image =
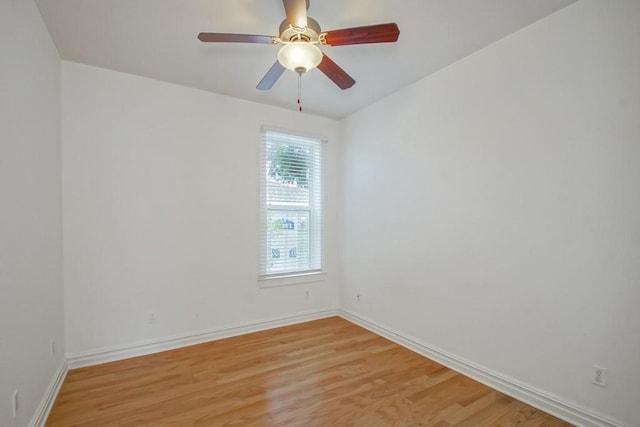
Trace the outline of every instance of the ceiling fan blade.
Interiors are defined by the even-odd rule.
[[[347,89],[351,87],[355,84],[355,80],[350,76],[332,60],[327,56],[323,53],[323,58],[320,64],[318,65],[318,69],[322,72],[331,80],[341,89],[343,90]]]
[[[256,87],[256,89],[265,91],[271,89],[276,82],[283,73],[285,71],[285,67],[281,65],[277,60],[273,65],[258,84]]]
[[[309,4],[308,0],[283,0],[283,2],[288,22],[294,27],[303,28],[307,26],[307,11]]]
[[[324,44],[332,46],[336,46],[362,44],[376,43],[397,42],[400,32],[396,23],[381,24],[368,26],[350,28],[330,31],[325,33]]]
[[[203,42],[213,42],[236,43],[252,43],[271,44],[276,43],[276,38],[271,36],[259,35],[238,34],[220,33],[200,33],[197,38]]]

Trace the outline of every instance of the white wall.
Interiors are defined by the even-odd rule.
[[[581,1],[486,48],[350,117],[345,121],[344,184],[344,284],[341,297],[345,308],[452,354],[579,405],[636,426],[640,424],[638,401],[640,394],[640,309],[640,86],[640,1]],[[609,368],[609,387],[600,388],[590,384],[593,363]],[[359,304],[354,295],[363,294]]]
[[[0,426],[25,426],[29,422],[62,360],[64,353],[62,269],[62,251],[60,135],[60,63],[57,53],[33,1],[0,0],[0,151]],[[13,389],[18,389],[18,415],[13,419],[10,402]],[[51,357],[50,352],[50,339],[55,340],[57,352]]]
[[[279,109],[139,77],[63,61],[63,186],[64,190],[65,290],[68,350],[71,355],[248,322],[281,317],[292,314],[337,307],[339,270],[335,232],[337,228],[337,155],[339,143],[339,123],[294,111]],[[328,138],[327,261],[327,278],[324,282],[264,289],[258,286],[259,168],[260,131],[262,124]],[[157,312],[157,323],[148,323],[149,312]]]

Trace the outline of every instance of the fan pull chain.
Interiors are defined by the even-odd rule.
[[[300,71],[298,74],[298,96],[297,103],[299,106],[299,111],[302,112],[303,108],[302,109],[301,98],[301,82],[302,74]]]

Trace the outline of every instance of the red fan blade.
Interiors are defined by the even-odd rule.
[[[322,72],[340,88],[343,90],[347,89],[351,87],[355,84],[355,80],[350,76],[332,60],[327,56],[323,53],[323,58],[321,62],[318,66],[318,69]]]
[[[283,0],[283,2],[288,22],[294,27],[301,28],[305,28],[307,25],[307,16],[308,0]]]
[[[261,80],[256,87],[256,89],[261,90],[267,90],[271,89],[276,82],[283,73],[285,69],[277,60],[270,69]]]
[[[236,43],[250,43],[271,44],[276,43],[276,38],[271,36],[259,35],[238,34],[220,33],[200,33],[197,38],[203,42],[213,42]]]
[[[376,43],[397,42],[400,32],[397,24],[393,23],[382,24],[360,27],[349,28],[345,29],[330,31],[325,33],[324,44],[334,46],[362,44]]]

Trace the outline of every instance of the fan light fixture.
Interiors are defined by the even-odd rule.
[[[301,74],[316,68],[322,60],[323,56],[322,52],[316,45],[304,40],[284,44],[278,52],[278,62],[286,68]]]
[[[343,91],[355,85],[355,80],[333,61],[321,51],[320,46],[339,46],[378,43],[389,43],[397,41],[400,32],[396,23],[379,24],[328,31],[322,31],[319,23],[307,14],[309,7],[310,0],[282,0],[286,17],[280,24],[278,36],[226,33],[199,33],[198,39],[207,43],[252,43],[272,45],[278,44],[282,46],[277,54],[277,60],[256,86],[258,90],[270,90],[286,69],[296,72],[298,76],[298,107],[302,111],[301,93],[302,85],[302,75],[316,67]]]

